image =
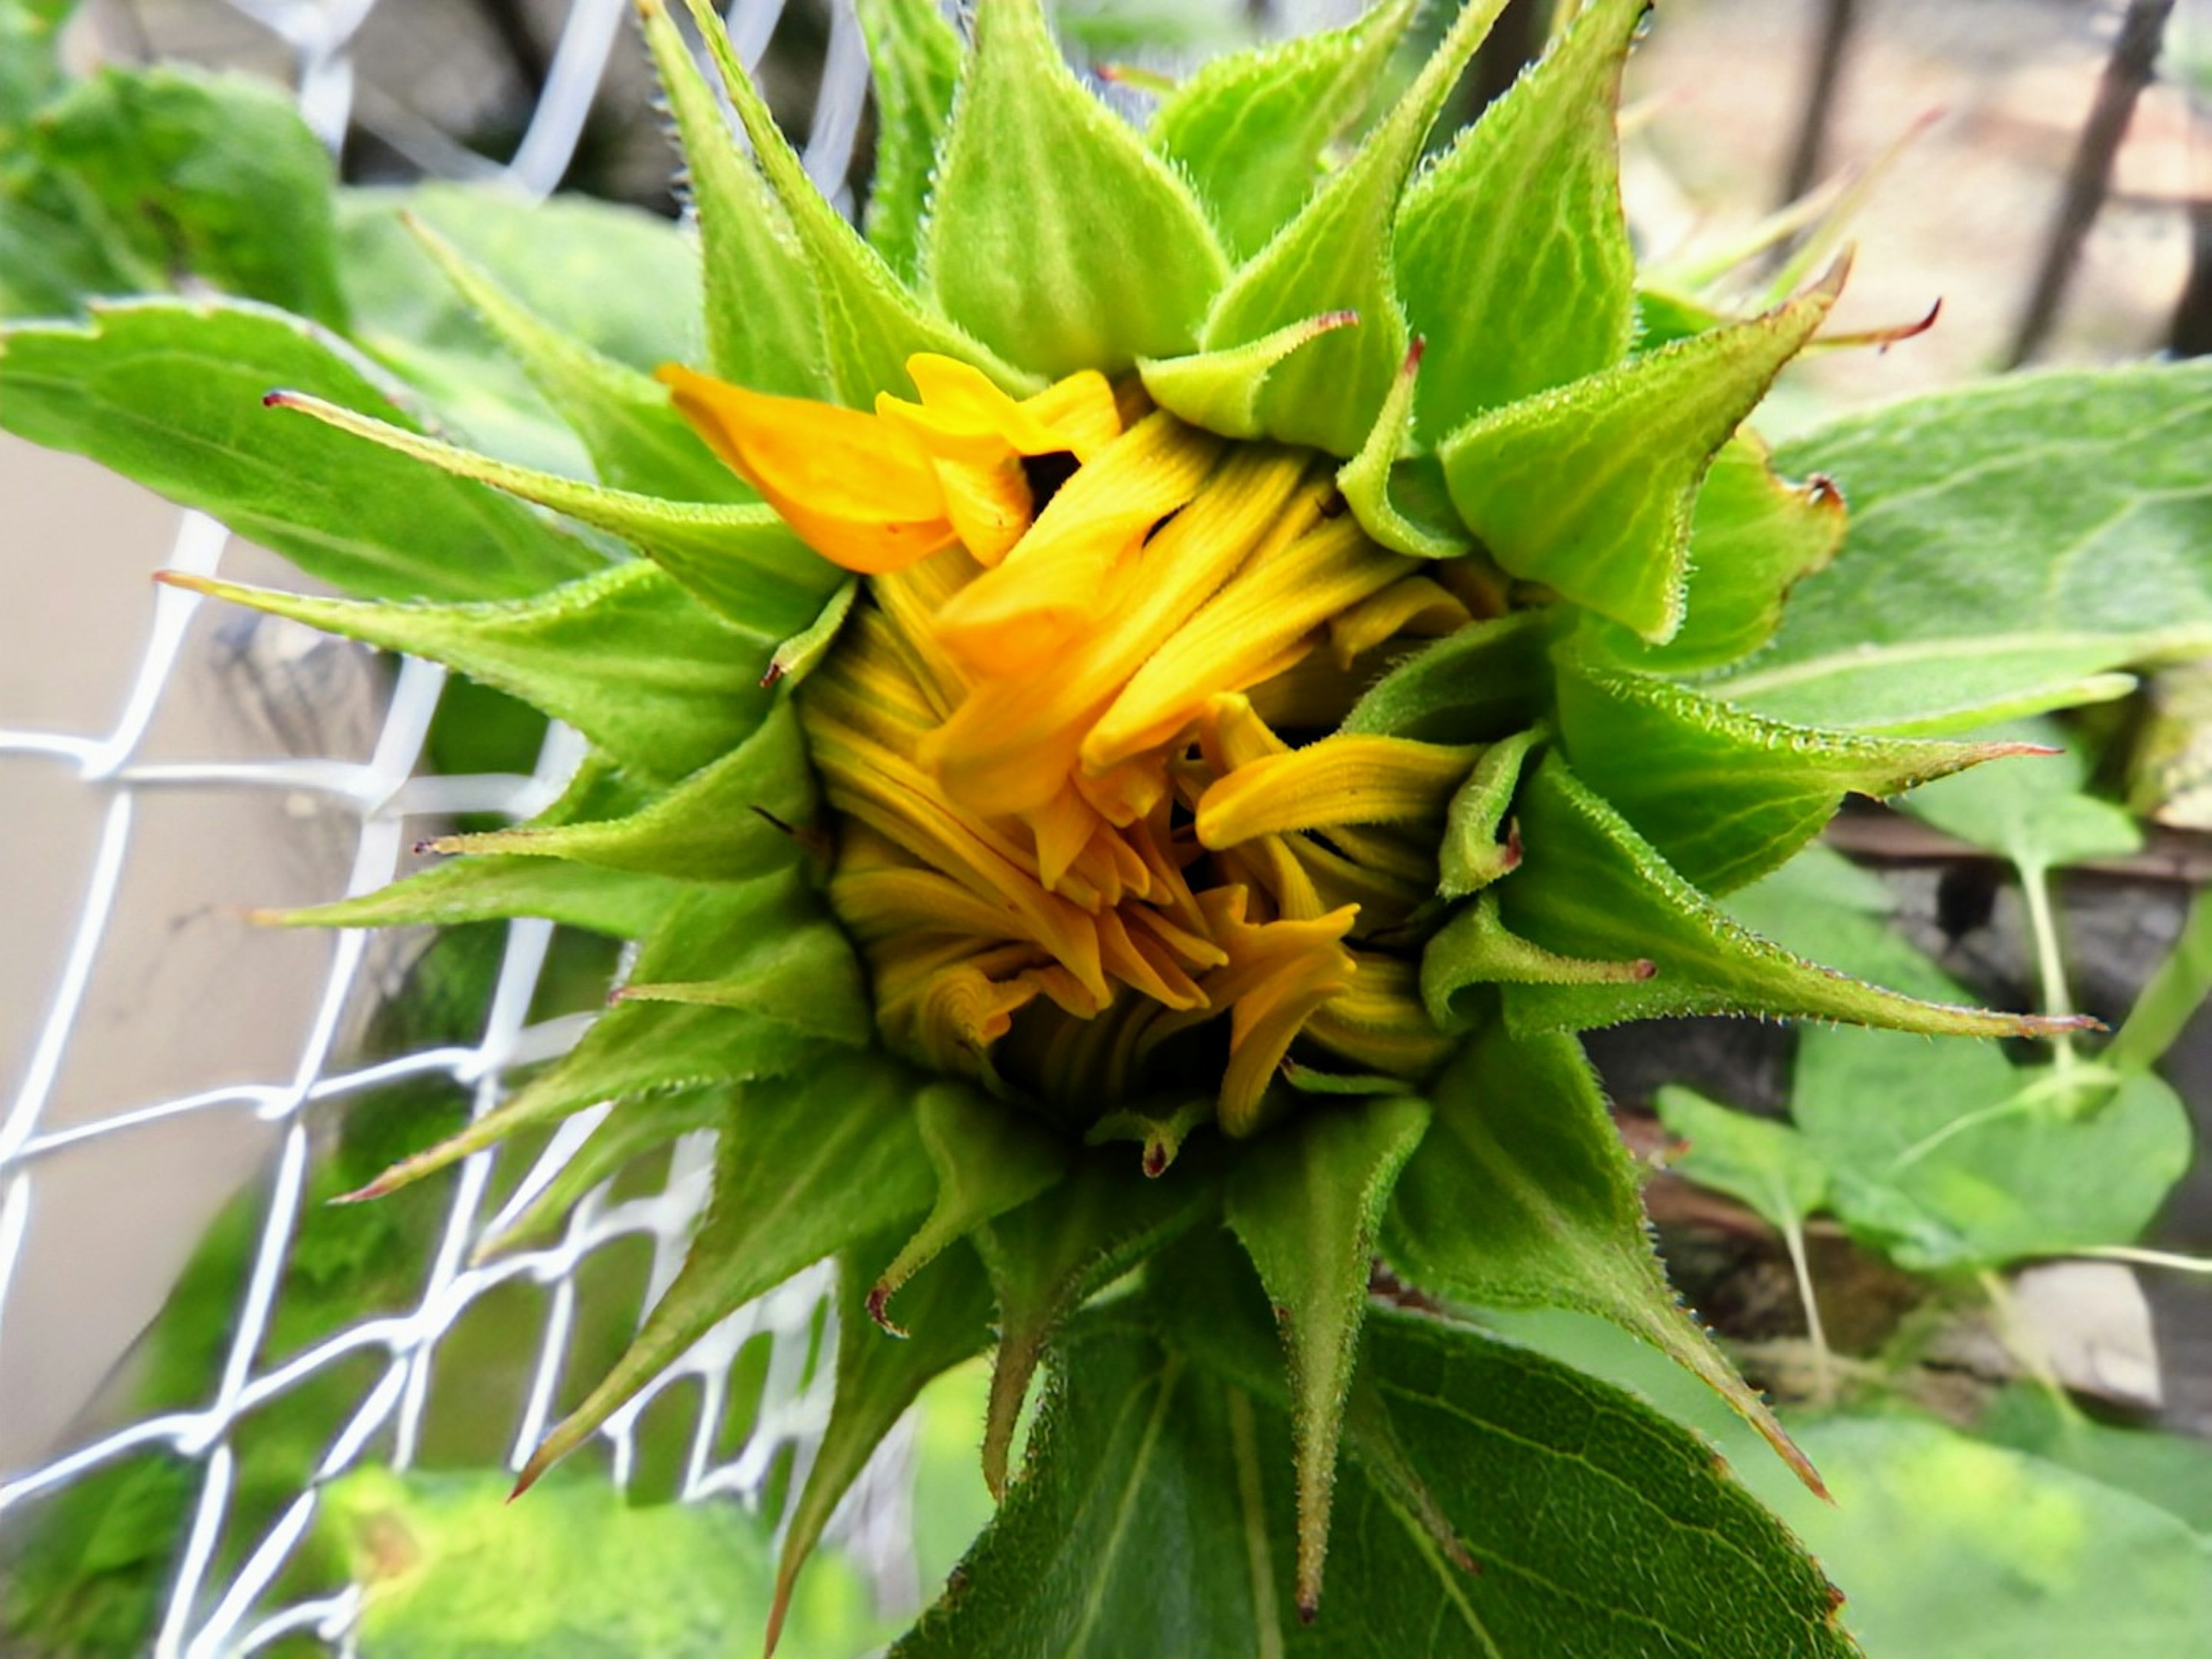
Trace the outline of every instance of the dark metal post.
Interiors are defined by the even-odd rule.
[[[1779,201],[1786,206],[1813,187],[1820,175],[1828,131],[1832,124],[1844,69],[1849,57],[1858,20],[1859,0],[1824,0],[1820,33],[1812,60],[1800,125],[1784,177]]]

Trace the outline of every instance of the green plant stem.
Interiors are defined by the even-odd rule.
[[[2134,1246],[2093,1246],[2071,1253],[2074,1258],[2114,1261],[2192,1273],[2212,1275],[2212,1259]]]
[[[1822,1408],[1834,1403],[1835,1382],[1832,1357],[1821,1318],[1806,1248],[1803,1219],[1790,1203],[1779,1182],[1771,1183],[1771,1194],[1807,1320],[1808,1334],[1814,1352],[1815,1403]]]
[[[2172,951],[2152,975],[2105,1054],[2106,1063],[2121,1071],[2147,1071],[2164,1055],[2212,991],[2212,896],[2199,892]]]
[[[2050,870],[2040,863],[2022,863],[2018,866],[2037,963],[2044,1013],[2061,1018],[2073,1012],[2051,891]],[[2070,1033],[2061,1030],[2051,1038],[2055,1066],[2061,1073],[2070,1070],[2078,1060]]]

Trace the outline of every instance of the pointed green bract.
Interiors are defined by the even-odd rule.
[[[665,1147],[685,1135],[718,1129],[728,1116],[735,1097],[727,1085],[660,1096],[646,1109],[611,1109],[542,1190],[501,1230],[486,1232],[471,1252],[471,1261],[480,1263],[555,1234],[575,1205],[594,1188],[647,1154]]]
[[[712,1200],[682,1271],[649,1315],[631,1348],[574,1413],[549,1433],[521,1472],[517,1490],[526,1489],[727,1315],[819,1259],[890,1228],[927,1206],[930,1178],[914,1126],[908,1074],[877,1054],[837,1060],[742,1093],[720,1134]]]
[[[811,267],[781,204],[731,131],[722,109],[662,0],[640,0],[643,28],[681,143],[702,246],[708,359],[715,374],[738,385],[774,395],[823,398],[834,390],[823,359],[819,303]]]
[[[963,45],[934,0],[858,0],[856,9],[866,40],[877,120],[876,150],[864,222],[866,236],[902,281],[914,283],[921,270],[930,190],[942,134],[948,129],[962,65]]]
[[[687,890],[686,884],[652,876],[537,858],[488,855],[431,866],[373,893],[256,917],[285,927],[375,927],[436,926],[534,916],[617,938],[640,939],[655,929]]]
[[[1507,1021],[1521,1034],[1589,1028],[1662,1014],[1730,1012],[1826,1019],[1937,1035],[1991,1036],[2027,1035],[2069,1024],[1916,1000],[1813,965],[1740,927],[1686,881],[1612,808],[1582,783],[1556,753],[1547,756],[1524,782],[1516,804],[1524,848],[1521,867],[1493,887],[1501,920],[1512,933],[1560,956],[1604,960],[1640,956],[1656,967],[1649,977],[1602,983],[1510,985],[1504,991]]]
[[[1654,1345],[1715,1389],[1816,1490],[1820,1480],[1758,1395],[1747,1387],[1672,1291],[1650,1242],[1633,1170],[1581,1048],[1570,1037],[1516,1038],[1488,1019],[1431,1089],[1434,1123],[1401,1176],[1382,1236],[1383,1255],[1414,1285],[1474,1305],[1568,1307],[1601,1315]]]
[[[743,1007],[622,1000],[591,1025],[570,1051],[462,1132],[395,1165],[351,1197],[374,1198],[425,1177],[524,1128],[551,1125],[602,1101],[630,1101],[657,1093],[796,1074],[822,1068],[829,1045],[851,1046],[867,1029],[860,978],[848,947],[842,957],[793,952],[789,936],[821,918],[818,903],[801,882],[781,875],[739,886],[712,884],[690,889],[640,951],[633,976],[640,984],[680,983],[720,972],[754,979],[755,995]]]
[[[982,0],[975,13],[974,54],[954,113],[931,210],[930,283],[948,315],[1004,356],[1054,379],[1086,368],[1115,375],[1142,359],[1188,352],[1228,266],[1204,213],[1183,181],[1146,149],[1139,136],[1074,80],[1053,42],[1036,0]]]
[[[510,830],[447,838],[437,844],[439,851],[515,854],[560,859],[686,881],[745,881],[798,861],[803,854],[795,835],[816,819],[818,800],[797,716],[787,701],[778,703],[743,742],[631,816],[615,819]]]
[[[1236,273],[1207,316],[1200,344],[1211,352],[1255,342],[1297,320],[1340,309],[1357,312],[1360,328],[1318,343],[1278,368],[1261,394],[1261,426],[1268,436],[1347,458],[1356,453],[1382,406],[1406,352],[1408,337],[1391,270],[1391,226],[1401,192],[1444,99],[1504,5],[1504,0],[1468,0],[1443,43],[1398,104],[1369,134],[1358,151],[1260,252]]]
[[[1426,558],[1451,558],[1469,551],[1469,538],[1464,527],[1446,513],[1423,514],[1415,508],[1400,485],[1411,481],[1413,463],[1413,422],[1419,368],[1425,349],[1418,336],[1360,451],[1337,472],[1337,483],[1354,516],[1373,540],[1395,551]]]
[[[1000,1335],[985,1428],[982,1469],[994,1494],[1004,1493],[1013,1430],[1024,1398],[1052,1334],[1085,1297],[1196,1223],[1218,1202],[1218,1174],[1188,1153],[1172,1179],[1148,1180],[1126,1158],[1096,1150],[1082,1155],[1065,1183],[979,1227],[975,1237],[989,1271],[998,1305]]]
[[[1525,728],[1539,715],[1549,670],[1547,652],[1552,620],[1543,611],[1532,609],[1462,628],[1393,668],[1364,695],[1339,728],[1346,732],[1396,736],[1431,742],[1465,743],[1493,741]]]
[[[1414,13],[1412,0],[1391,0],[1339,30],[1297,37],[1212,60],[1164,100],[1148,130],[1151,144],[1182,170],[1206,205],[1230,255],[1239,261],[1253,257],[1306,203],[1321,180],[1326,152],[1352,129],[1373,100],[1384,67]]]
[[[1421,1139],[1431,1118],[1426,1103],[1404,1096],[1355,1103],[1311,1106],[1249,1149],[1229,1180],[1224,1196],[1224,1217],[1251,1257],[1276,1311],[1289,1358],[1297,1490],[1297,1604],[1308,1619],[1319,1606],[1342,1418],[1358,1350],[1376,1232],[1399,1173]]]
[[[1297,352],[1337,329],[1355,327],[1360,319],[1356,313],[1340,310],[1293,322],[1244,345],[1174,357],[1141,360],[1137,366],[1147,392],[1158,404],[1190,422],[1225,436],[1252,439],[1263,434],[1262,394],[1275,370]]]
[[[668,1004],[758,1015],[783,1026],[851,1048],[868,1047],[874,1030],[860,965],[844,933],[824,915],[774,923],[775,932],[736,954],[738,972],[712,979],[634,981],[616,994],[618,1005]]]
[[[1668,680],[1607,668],[1586,653],[1560,652],[1558,713],[1561,747],[1579,777],[1616,807],[1687,882],[1710,893],[1724,894],[1778,867],[1820,832],[1847,792],[1879,799],[1995,757],[2033,752],[2029,744],[1886,738],[1814,730],[1762,719],[1698,695]]]
[[[1626,355],[1632,334],[1634,262],[1620,198],[1614,122],[1621,72],[1631,38],[1650,0],[1599,0],[1583,8],[1559,43],[1407,190],[1395,228],[1399,287],[1412,330],[1429,344],[1417,401],[1417,430],[1431,441],[1476,416],[1607,369]]]
[[[836,568],[812,555],[765,505],[666,501],[659,496],[607,488],[506,463],[410,432],[318,398],[287,392],[270,393],[267,401],[456,476],[555,510],[633,543],[726,623],[771,641],[803,629],[836,582]]]
[[[1820,287],[1765,317],[1694,337],[1474,420],[1443,440],[1439,449],[1453,501],[1467,524],[1502,567],[1656,641],[1670,638],[1683,621],[1690,527],[1696,494],[1712,458],[1824,319],[1841,283],[1840,266]]]
[[[915,1104],[918,1129],[937,1177],[937,1197],[921,1228],[902,1243],[894,1259],[883,1267],[866,1300],[869,1316],[896,1336],[907,1334],[889,1317],[889,1304],[905,1284],[960,1237],[1042,1194],[1064,1176],[1074,1154],[1068,1142],[1036,1123],[1024,1121],[1006,1103],[988,1099],[963,1085],[942,1081],[921,1091]]]
[[[1847,517],[1844,500],[1832,482],[1817,473],[1803,486],[1788,483],[1774,472],[1765,444],[1747,428],[1740,428],[1716,456],[1698,493],[1691,526],[1686,615],[1680,629],[1663,645],[1653,645],[1617,624],[1589,617],[1587,629],[1626,663],[1656,672],[1675,672],[1721,666],[1746,658],[1771,638],[1780,623],[1788,594],[1798,580],[1826,566],[1844,542]]]
[[[880,1235],[849,1247],[840,1254],[838,1279],[839,1322],[834,1404],[805,1481],[787,1517],[764,1648],[773,1655],[798,1577],[844,1494],[860,1476],[875,1450],[931,1380],[985,1349],[991,1337],[992,1299],[988,1279],[972,1248],[958,1241],[917,1273],[903,1302],[912,1335],[891,1337],[870,1325],[874,1267],[896,1243],[896,1235]]]
[[[692,603],[672,578],[653,565],[640,562],[612,568],[532,599],[495,604],[408,606],[311,598],[178,575],[166,580],[374,645],[440,661],[575,726],[611,757],[649,778],[671,782],[715,760],[756,730],[769,696],[757,687],[757,645]]]
[[[831,388],[839,402],[866,408],[881,391],[902,392],[908,384],[905,361],[918,352],[937,353],[972,363],[1011,392],[1027,392],[1038,388],[1030,374],[1010,367],[980,342],[925,307],[903,288],[879,254],[858,234],[814,186],[732,49],[720,16],[706,0],[687,0],[765,178],[812,273],[822,345]]]
[[[275,386],[300,386],[396,424],[410,422],[398,388],[365,359],[310,323],[247,302],[148,301],[100,305],[88,325],[30,324],[0,330],[0,426],[34,442],[82,454],[283,554],[311,574],[368,598],[487,599],[526,597],[605,566],[601,554],[524,507],[325,429],[263,410],[260,399]]]
[[[1500,839],[1522,770],[1542,737],[1532,730],[1512,735],[1488,747],[1449,805],[1443,842],[1439,849],[1439,894],[1448,898],[1464,897],[1502,878],[1517,866],[1521,856],[1516,838]]]
[[[720,460],[673,409],[665,388],[649,377],[585,345],[534,314],[501,288],[491,275],[420,220],[409,217],[408,227],[550,404],[584,444],[601,482],[617,489],[684,501],[744,502],[757,499],[737,475]]]

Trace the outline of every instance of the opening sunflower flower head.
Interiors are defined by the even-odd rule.
[[[896,1357],[859,1356],[792,1522],[781,1595],[864,1459],[924,1381],[997,1337],[985,1469],[1003,1487],[1016,1416],[1042,1356],[1093,1292],[1173,1243],[1182,1272],[1210,1271],[1225,1221],[1281,1327],[1297,1487],[1297,1605],[1316,1608],[1340,1441],[1350,1432],[1447,1561],[1466,1555],[1355,1384],[1375,1259],[1428,1297],[1569,1306],[1608,1316],[1709,1382],[1814,1478],[1667,1286],[1577,1030],[1663,1013],[1732,1012],[1990,1036],[2033,1021],[1917,1001],[1823,969],[1738,927],[1715,902],[1804,847],[1849,791],[1883,796],[2005,749],[1796,726],[1702,695],[1694,675],[1756,651],[1844,527],[1833,488],[1778,479],[1744,420],[1828,315],[1843,270],[1747,319],[1642,302],[1620,198],[1613,109],[1646,0],[1586,0],[1506,97],[1432,151],[1438,112],[1504,1],[1471,0],[1407,79],[1391,74],[1418,9],[1395,0],[1335,33],[1224,57],[1167,94],[1141,132],[1104,107],[1065,65],[1034,0],[980,0],[967,40],[926,0],[865,0],[882,138],[864,237],[815,191],[705,4],[692,14],[744,142],[662,0],[640,7],[689,167],[706,281],[704,362],[643,377],[556,335],[450,247],[425,240],[591,453],[597,483],[527,470],[300,392],[271,400],[548,508],[638,551],[533,598],[445,607],[313,600],[201,583],[251,604],[451,664],[572,722],[592,751],[568,795],[529,826],[440,843],[462,856],[380,893],[291,918],[341,927],[536,914],[638,942],[629,983],[572,1054],[373,1192],[611,1099],[579,1167],[592,1175],[702,1125],[721,1130],[716,1200],[687,1263],[617,1368],[538,1451],[523,1484],[592,1432],[728,1310],[828,1254],[845,1264],[848,1307],[915,1332]]]

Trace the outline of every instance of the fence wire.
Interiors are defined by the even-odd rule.
[[[15,1095],[0,1122],[0,1340],[8,1337],[9,1297],[30,1243],[42,1176],[63,1159],[99,1158],[104,1146],[170,1120],[242,1114],[282,1127],[257,1235],[214,1390],[198,1407],[143,1417],[35,1468],[0,1476],[0,1520],[38,1504],[129,1457],[167,1453],[193,1464],[198,1490],[173,1565],[154,1652],[164,1659],[250,1653],[304,1633],[345,1652],[360,1609],[357,1586],[284,1602],[274,1592],[308,1534],[324,1483],[375,1456],[404,1469],[415,1460],[441,1343],[470,1307],[501,1285],[522,1280],[547,1292],[536,1359],[507,1460],[517,1469],[550,1425],[579,1309],[579,1269],[618,1241],[650,1241],[649,1304],[673,1278],[705,1200],[714,1154],[708,1133],[679,1142],[659,1191],[618,1198],[604,1187],[578,1205],[556,1243],[474,1265],[470,1254],[551,1182],[606,1109],[571,1120],[533,1159],[493,1214],[498,1150],[471,1157],[461,1168],[412,1309],[362,1320],[266,1370],[258,1361],[278,1307],[321,1116],[370,1091],[411,1078],[443,1077],[467,1090],[478,1115],[498,1103],[509,1073],[563,1052],[584,1021],[528,1019],[553,933],[544,921],[510,923],[489,1008],[473,1044],[434,1047],[347,1070],[340,1045],[341,1018],[366,990],[367,933],[332,934],[322,988],[289,1077],[119,1107],[94,1121],[47,1128],[44,1114],[70,1048],[138,837],[141,801],[153,792],[312,793],[342,808],[357,824],[345,896],[374,890],[393,878],[412,840],[410,817],[471,811],[526,817],[555,797],[582,756],[580,740],[556,725],[529,776],[430,776],[418,769],[447,678],[437,666],[411,659],[400,666],[371,757],[362,763],[317,757],[154,764],[139,759],[144,738],[176,683],[198,595],[166,587],[155,593],[146,643],[121,718],[104,733],[0,730],[0,754],[58,765],[104,807],[71,940]],[[819,1267],[732,1316],[603,1428],[617,1485],[632,1478],[641,1415],[667,1390],[696,1382],[697,1407],[679,1495],[757,1502],[775,1464],[795,1455],[800,1476],[828,1413],[829,1367],[816,1364],[828,1272]],[[310,1379],[327,1379],[362,1354],[381,1360],[306,1484],[250,1544],[236,1538],[240,1431]],[[532,198],[548,195],[568,167],[618,39],[628,0],[571,0],[532,118],[498,180]],[[357,92],[351,46],[378,0],[228,0],[289,48],[303,116],[334,150],[352,120]],[[830,191],[842,190],[866,94],[866,54],[850,4],[839,0],[805,153],[810,173]],[[911,1577],[896,1482],[876,1480],[882,1500],[851,1528],[881,1583]],[[732,1456],[715,1455],[738,1350],[763,1335],[770,1340],[767,1377],[750,1432]],[[204,514],[185,513],[163,565],[198,574],[216,574],[229,546],[228,532]],[[731,31],[749,63],[766,51],[784,9],[782,0],[732,0]]]

